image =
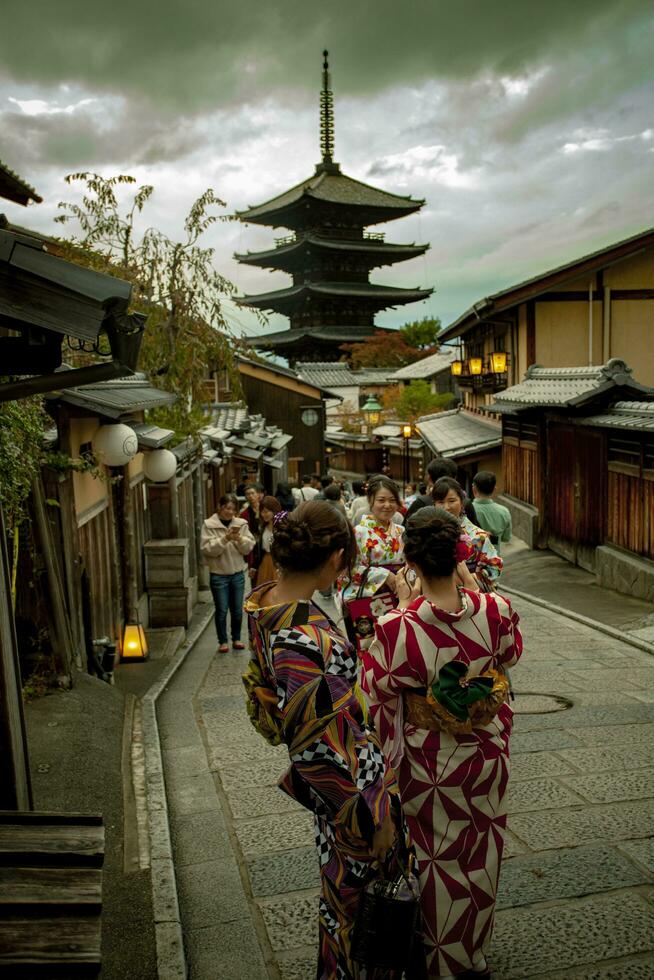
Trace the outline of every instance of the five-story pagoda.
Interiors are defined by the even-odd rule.
[[[370,283],[370,270],[412,258],[425,252],[429,245],[386,243],[382,234],[366,234],[365,228],[419,211],[425,201],[388,193],[344,175],[333,157],[334,130],[333,105],[327,54],[325,50],[321,99],[321,160],[313,176],[270,201],[237,214],[242,221],[290,229],[294,234],[276,241],[276,247],[262,252],[238,254],[234,258],[243,263],[286,272],[292,277],[292,286],[239,299],[240,304],[289,316],[291,328],[251,339],[255,347],[287,358],[290,364],[300,361],[334,361],[343,357],[340,344],[361,340],[375,332],[374,315],[380,310],[425,299],[433,290],[402,288]]]

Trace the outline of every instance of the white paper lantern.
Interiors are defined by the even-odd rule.
[[[146,454],[144,458],[143,466],[146,477],[153,482],[161,483],[167,481],[173,477],[177,468],[177,458],[172,452],[166,449],[159,449]]]
[[[138,440],[136,435],[130,427],[124,424],[119,423],[101,426],[94,435],[92,442],[94,452],[101,462],[109,466],[124,466],[138,453]]]

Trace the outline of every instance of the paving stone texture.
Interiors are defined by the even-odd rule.
[[[509,822],[492,951],[493,980],[547,980],[652,980],[654,971],[654,658],[592,628],[516,598],[525,640],[524,660],[511,672],[517,696],[508,804]],[[269,747],[251,727],[244,710],[240,675],[249,657],[242,652],[216,656],[214,634],[208,628],[162,697],[158,710],[181,913],[191,980],[311,980],[316,971],[318,873],[310,816],[275,786],[287,763],[286,749]],[[551,696],[571,700],[572,707],[552,712]]]

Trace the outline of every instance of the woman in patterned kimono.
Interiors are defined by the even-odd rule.
[[[280,782],[281,788],[313,813],[322,885],[319,913],[320,947],[317,980],[375,980],[388,974],[355,966],[350,957],[351,934],[362,888],[379,872],[375,861],[382,859],[392,846],[395,834],[390,812],[390,791],[397,792],[392,772],[386,769],[378,740],[365,724],[362,709],[354,694],[357,660],[353,648],[311,598],[315,591],[327,589],[350,563],[354,555],[354,534],[349,522],[327,501],[308,501],[276,520],[271,553],[280,573],[280,581],[256,587],[246,600],[251,642],[269,685],[276,690],[282,740],[288,746],[291,767]]]
[[[458,520],[462,531],[472,540],[473,554],[468,562],[469,570],[477,576],[484,592],[488,591],[497,585],[503,566],[503,561],[490,539],[490,534],[472,523],[464,512],[465,494],[459,483],[451,477],[442,477],[434,484],[432,492],[434,503],[448,511]]]
[[[518,661],[523,647],[517,617],[507,600],[494,593],[486,594],[458,587],[457,562],[463,557],[459,523],[440,507],[420,509],[410,521],[405,534],[406,565],[420,576],[412,587],[403,570],[398,576],[399,607],[377,621],[375,642],[363,654],[363,686],[385,754],[398,779],[402,806],[416,852],[420,879],[423,926],[430,978],[457,976],[490,978],[486,957],[490,943],[506,819],[504,801],[508,778],[509,738],[513,715],[508,703],[508,685],[502,669]]]
[[[368,498],[370,514],[364,517],[355,528],[356,555],[352,577],[343,594],[344,601],[354,598],[360,590],[363,597],[369,597],[383,589],[395,592],[395,574],[403,566],[403,527],[393,522],[393,517],[401,507],[399,490],[395,482],[384,476],[378,476],[371,479],[368,485]],[[362,591],[360,587],[365,577],[365,583]]]

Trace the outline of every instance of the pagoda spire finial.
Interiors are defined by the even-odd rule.
[[[333,94],[331,90],[331,83],[328,58],[328,50],[323,50],[323,66],[322,87],[320,99],[320,142],[322,154],[322,165],[333,166],[334,138],[334,117]]]

